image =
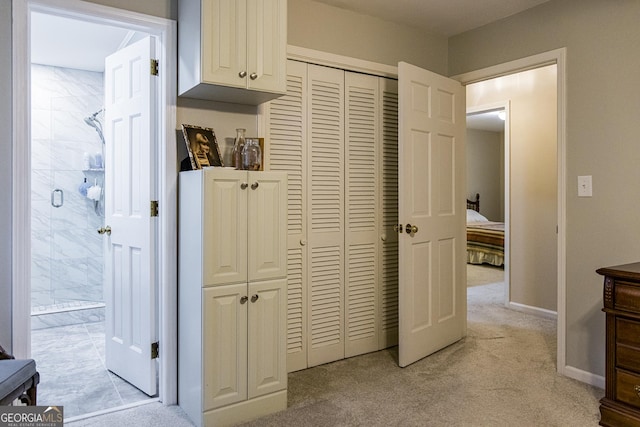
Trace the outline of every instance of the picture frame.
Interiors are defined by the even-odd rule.
[[[182,129],[192,169],[195,170],[202,169],[203,167],[216,166],[220,167],[224,166],[222,158],[220,154],[218,143],[214,130],[211,128],[182,124]]]

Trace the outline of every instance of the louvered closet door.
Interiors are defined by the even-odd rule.
[[[379,132],[379,85],[377,77],[355,73],[345,72],[346,101],[345,106],[345,210],[346,214],[345,223],[345,358],[378,350],[378,296],[378,248],[379,234],[377,224],[379,191],[377,167]]]
[[[344,358],[344,149],[344,71],[309,64],[308,69],[308,109],[307,113],[308,133],[308,218],[309,270],[307,275],[309,288],[307,313],[308,325],[308,366],[314,366]]]
[[[306,220],[307,194],[306,189],[307,183],[305,171],[306,157],[307,79],[307,64],[295,61],[287,61],[287,94],[270,102],[263,110],[266,139],[268,143],[265,155],[266,168],[273,171],[286,171],[288,178],[287,216],[288,220],[287,236],[287,290],[287,372],[293,372],[307,367],[307,335],[306,306],[307,296],[306,277],[307,273]]]
[[[379,275],[380,279],[379,304],[380,309],[379,320],[379,349],[390,347],[398,344],[398,233],[393,230],[394,225],[398,224],[398,92],[397,81],[381,77],[379,81],[380,89],[379,93],[381,109],[381,124],[379,130],[381,144],[379,144],[379,178],[381,182],[380,189],[382,196],[379,201],[381,244],[379,248]]]

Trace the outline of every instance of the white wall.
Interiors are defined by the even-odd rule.
[[[505,101],[510,103],[509,151],[510,155],[509,191],[510,203],[507,207],[509,211],[511,302],[555,311],[557,306],[557,241],[556,236],[557,212],[557,150],[556,66],[552,65],[467,86],[467,108]]]
[[[502,132],[496,132],[473,129],[467,129],[467,198],[475,201],[475,194],[480,193],[480,212],[491,221],[504,222],[504,186],[503,143],[504,137]]]
[[[449,50],[449,71],[452,75],[474,70],[562,47],[567,49],[566,143],[567,157],[566,319],[567,323],[567,365],[603,376],[605,372],[605,317],[602,311],[603,278],[594,272],[598,268],[638,261],[640,250],[640,233],[638,185],[640,181],[640,145],[636,142],[640,131],[640,86],[637,80],[640,61],[638,50],[640,43],[640,2],[633,0],[606,1],[596,0],[568,1],[553,0],[531,10],[450,39]],[[593,175],[593,198],[577,198],[577,179],[579,175]]]

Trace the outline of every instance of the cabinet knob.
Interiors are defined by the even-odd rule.
[[[258,76],[257,73],[251,73],[250,75],[250,79],[252,80],[256,80]]]
[[[301,239],[300,241],[300,245],[302,246],[306,246],[307,242],[305,239]]]
[[[640,385],[635,385],[634,388],[635,391],[639,398],[640,396]]]
[[[248,301],[248,297],[246,296],[242,296],[240,299],[240,303],[243,304],[244,304]]]
[[[258,182],[254,182],[251,186],[252,191],[253,190],[257,189],[259,185]]]
[[[386,241],[387,239],[387,235],[385,234],[381,234],[380,238],[382,242],[383,241]]]
[[[258,294],[254,294],[251,298],[251,302],[253,303],[257,301],[259,299],[259,295]]]
[[[243,183],[242,182],[240,186],[242,190],[246,189],[248,186],[248,184],[244,182]]]
[[[247,72],[246,71],[242,71],[238,73],[240,78],[245,78],[247,74]]]

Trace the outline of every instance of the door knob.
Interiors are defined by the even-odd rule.
[[[105,234],[110,235],[112,230],[111,229],[111,228],[108,224],[106,227],[102,227],[97,230],[98,234],[102,234],[101,235]]]
[[[412,227],[412,225],[408,223],[405,228],[407,234],[413,235],[414,234],[418,232],[418,227],[414,225]]]
[[[238,76],[242,78],[246,77],[247,73],[246,71],[242,71],[238,73],[240,75]]]
[[[402,224],[396,224],[393,226],[393,230],[396,232],[402,233],[403,229],[403,228]]]
[[[250,75],[250,79],[253,80],[257,79],[258,76],[257,73],[251,73]]]

